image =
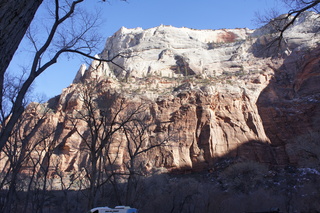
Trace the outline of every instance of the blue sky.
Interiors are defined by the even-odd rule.
[[[158,26],[161,24],[170,25],[177,27],[187,27],[197,29],[245,28],[244,27],[253,29],[257,28],[253,21],[256,12],[264,13],[271,8],[281,8],[285,11],[282,7],[280,0],[189,0],[129,0],[125,2],[118,0],[109,0],[109,3],[98,2],[100,0],[86,0],[83,4],[84,8],[91,12],[95,12],[97,7],[102,11],[101,16],[102,24],[99,30],[104,39],[101,43],[101,48],[97,53],[101,52],[104,46],[105,40],[123,26],[129,28],[141,27],[145,29]],[[38,78],[34,85],[34,92],[38,94],[43,95],[47,98],[50,98],[61,93],[62,89],[65,88],[71,84],[76,73],[83,61],[78,57],[63,57],[58,60],[58,63],[47,70]],[[27,63],[20,58],[18,53],[24,51],[22,46],[18,51],[17,57],[14,58],[11,67],[18,67],[19,64],[25,65]],[[40,12],[46,10],[42,6]]]

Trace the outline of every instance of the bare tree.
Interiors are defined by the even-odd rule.
[[[35,0],[31,1],[25,0],[16,1],[0,0],[0,47],[1,51],[0,60],[0,87],[1,89],[4,81],[4,75],[13,56],[26,33],[28,28],[33,20],[35,15],[43,1],[44,0]],[[0,97],[2,97],[0,89]],[[101,0],[104,2],[107,0]]]
[[[258,13],[256,14],[257,18],[257,22],[265,24],[270,22],[273,26],[273,30],[277,32],[278,34],[277,38],[272,43],[276,41],[278,41],[279,46],[283,40],[283,37],[286,30],[292,25],[293,25],[303,12],[308,11],[314,11],[318,13],[319,13],[320,5],[320,0],[312,0],[308,1],[304,0],[278,0],[284,3],[289,9],[287,14],[280,16],[279,12],[275,9],[271,9],[267,14],[262,15]]]
[[[44,72],[47,68],[56,63],[59,58],[62,54],[75,53],[89,58],[106,62],[112,62],[113,59],[103,59],[97,58],[91,55],[99,42],[99,38],[95,33],[95,27],[97,26],[98,14],[90,16],[82,12],[77,11],[80,4],[85,0],[65,0],[56,0],[51,2],[53,9],[47,13],[52,15],[52,22],[47,24],[42,32],[47,32],[47,37],[43,40],[37,38],[32,30],[28,31],[26,35],[30,40],[35,50],[32,61],[31,67],[26,71],[24,76],[19,83],[14,93],[10,95],[10,100],[5,94],[6,90],[5,83],[7,80],[4,73],[0,73],[0,120],[1,124],[0,135],[0,150],[4,147],[13,130],[15,124],[23,112],[25,107],[25,99],[27,92],[36,78]]]
[[[87,190],[88,188],[88,208],[92,208],[97,202],[98,196],[104,185],[110,182],[114,190],[113,194],[119,205],[126,204],[126,205],[133,204],[135,199],[134,193],[137,187],[139,177],[145,176],[143,161],[144,154],[157,147],[164,146],[171,138],[172,132],[164,133],[159,137],[151,135],[155,127],[153,119],[149,112],[149,105],[147,101],[130,101],[123,96],[107,89],[102,83],[106,80],[96,79],[92,79],[85,82],[79,86],[80,99],[82,103],[81,109],[74,113],[71,120],[75,129],[82,139],[84,146],[82,153],[87,152],[89,159],[88,165],[86,167],[86,177],[88,180]],[[120,187],[124,183],[126,183],[126,188]],[[87,126],[87,129],[79,128],[81,126]]]
[[[110,167],[117,161],[118,156],[112,157],[108,155],[112,139],[113,141],[113,135],[121,129],[123,125],[131,120],[135,113],[139,113],[139,108],[126,117],[120,117],[120,114],[124,112],[126,108],[126,104],[124,99],[118,97],[118,95],[110,95],[111,99],[104,103],[100,96],[103,91],[99,90],[99,83],[98,79],[92,79],[92,81],[79,85],[80,91],[80,98],[83,104],[83,109],[78,111],[74,117],[69,119],[73,122],[74,127],[85,145],[85,151],[87,151],[90,158],[88,167],[86,169],[86,176],[89,183],[87,187],[89,192],[88,195],[88,208],[92,208],[95,204],[97,194],[101,186],[109,180],[110,176],[107,172],[103,173],[106,164]],[[84,131],[80,131],[77,127],[83,121],[88,128]],[[116,156],[119,152],[115,152]]]
[[[1,51],[0,58],[0,88],[3,88],[4,79],[4,75],[9,64],[13,56],[26,32],[30,24],[33,19],[36,12],[41,4],[43,0],[38,0],[30,1],[26,0],[16,1],[0,0],[0,47]],[[0,97],[2,97],[2,90],[0,90]]]
[[[48,171],[48,167],[46,167],[42,164],[50,157],[48,150],[52,149],[53,145],[50,139],[51,136],[54,131],[46,125],[43,125],[47,112],[41,104],[31,104],[15,125],[14,130],[8,140],[0,154],[2,157],[3,155],[2,161],[7,160],[6,164],[1,168],[4,175],[1,179],[0,190],[2,190],[5,201],[0,208],[4,212],[13,212],[17,211],[27,212],[28,205],[34,188],[33,187],[35,182],[38,184],[40,180],[34,181],[41,176],[43,179],[41,186],[41,191],[46,192],[46,178]],[[26,196],[21,203],[18,198],[24,195]],[[44,203],[43,196],[41,202]]]
[[[125,137],[126,151],[128,156],[128,160],[125,163],[127,171],[126,177],[127,183],[125,198],[125,205],[133,205],[137,196],[136,192],[138,185],[139,181],[139,177],[145,176],[144,165],[141,165],[142,161],[139,157],[144,158],[142,155],[157,147],[165,146],[174,137],[173,132],[168,131],[167,133],[158,138],[153,135],[149,135],[154,127],[153,117],[148,113],[148,106],[147,104],[141,105],[143,109],[141,113],[135,114],[133,118],[130,122],[125,123],[122,129],[124,133]],[[128,110],[127,113],[130,114],[132,110]],[[134,111],[134,105],[133,108]]]

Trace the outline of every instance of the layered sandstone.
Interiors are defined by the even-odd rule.
[[[175,132],[175,136],[171,138],[166,146],[156,148],[144,154],[143,165],[147,167],[174,169],[197,169],[210,168],[219,157],[235,157],[273,164],[295,163],[297,159],[290,151],[290,145],[295,137],[319,131],[320,123],[320,95],[319,76],[320,66],[319,33],[317,15],[313,13],[305,13],[284,35],[285,46],[267,46],[277,37],[271,23],[255,31],[247,29],[202,30],[161,26],[145,30],[140,28],[132,29],[122,28],[107,40],[104,51],[98,56],[105,59],[114,58],[113,62],[117,65],[94,61],[89,68],[81,67],[73,83],[57,97],[50,100],[45,106],[52,110],[45,123],[57,127],[55,139],[59,145],[58,150],[54,154],[56,158],[62,159],[61,167],[62,171],[79,170],[88,165],[89,158],[87,152],[83,152],[83,137],[71,129],[75,126],[69,120],[70,116],[84,108],[80,93],[83,83],[96,79],[96,93],[103,103],[116,103],[115,97],[119,97],[137,104],[143,102],[148,104],[149,122],[155,125],[148,134],[150,138],[159,138],[169,130]],[[120,157],[117,163],[121,166],[126,157],[125,149],[116,149]],[[77,129],[84,134],[87,127],[84,122],[78,122]],[[122,137],[120,134],[115,142],[114,147],[118,147]]]

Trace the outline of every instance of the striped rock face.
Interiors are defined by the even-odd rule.
[[[85,100],[85,85],[94,85],[90,95],[95,107],[92,116],[100,122],[107,118],[105,128],[110,127],[110,121],[117,116],[123,118],[135,108],[143,105],[145,118],[142,122],[148,126],[140,139],[142,149],[148,149],[150,145],[165,141],[164,146],[157,146],[141,154],[137,159],[144,170],[149,171],[155,168],[166,168],[167,170],[192,169],[198,170],[211,168],[218,159],[228,157],[253,160],[269,164],[283,165],[298,162],[301,157],[298,147],[302,140],[312,142],[312,138],[319,136],[320,126],[320,74],[320,42],[318,30],[319,22],[315,13],[305,13],[285,33],[281,45],[273,40],[278,36],[271,23],[255,31],[246,29],[199,30],[161,26],[144,30],[140,28],[132,29],[122,28],[107,40],[104,51],[97,57],[104,59],[114,59],[112,63],[93,61],[89,68],[82,66],[72,84],[59,95],[40,107],[50,110],[43,124],[57,129],[51,137],[57,145],[51,159],[57,161],[62,171],[80,170],[90,164],[90,154],[87,145],[93,141],[87,121],[78,116],[88,115],[88,107]],[[108,139],[109,148],[104,152],[112,158],[119,169],[123,169],[130,160],[130,142],[121,128]],[[26,115],[36,117],[38,110],[26,111]],[[101,137],[106,129],[101,129],[97,132]],[[25,131],[31,131],[27,129],[30,122],[25,124]]]

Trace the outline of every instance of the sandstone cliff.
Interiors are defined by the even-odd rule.
[[[93,61],[89,68],[82,66],[72,84],[58,96],[50,100],[44,106],[50,110],[44,123],[56,129],[53,140],[58,144],[53,158],[59,159],[62,171],[80,170],[88,165],[90,159],[84,145],[87,135],[88,125],[84,121],[73,122],[69,120],[71,116],[84,109],[84,102],[80,92],[84,84],[95,81],[95,97],[101,109],[112,105],[119,109],[119,99],[138,105],[142,103],[147,105],[146,111],[150,118],[145,122],[151,125],[147,133],[147,141],[158,140],[170,131],[174,135],[168,139],[165,146],[157,147],[145,153],[140,160],[145,169],[159,168],[174,169],[197,169],[210,168],[216,160],[222,157],[233,157],[280,165],[297,162],[296,152],[292,152],[292,144],[296,138],[320,131],[320,97],[319,74],[320,70],[319,27],[319,21],[315,13],[305,13],[299,19],[285,34],[281,45],[274,41],[277,35],[273,29],[272,23],[254,31],[245,29],[198,30],[168,26],[161,26],[144,30],[140,28],[132,29],[122,28],[107,40],[104,51],[98,56],[107,59],[114,58],[116,65]],[[115,138],[111,150],[118,153],[117,163],[121,168],[128,157],[125,143],[121,144],[125,137],[119,133]]]

